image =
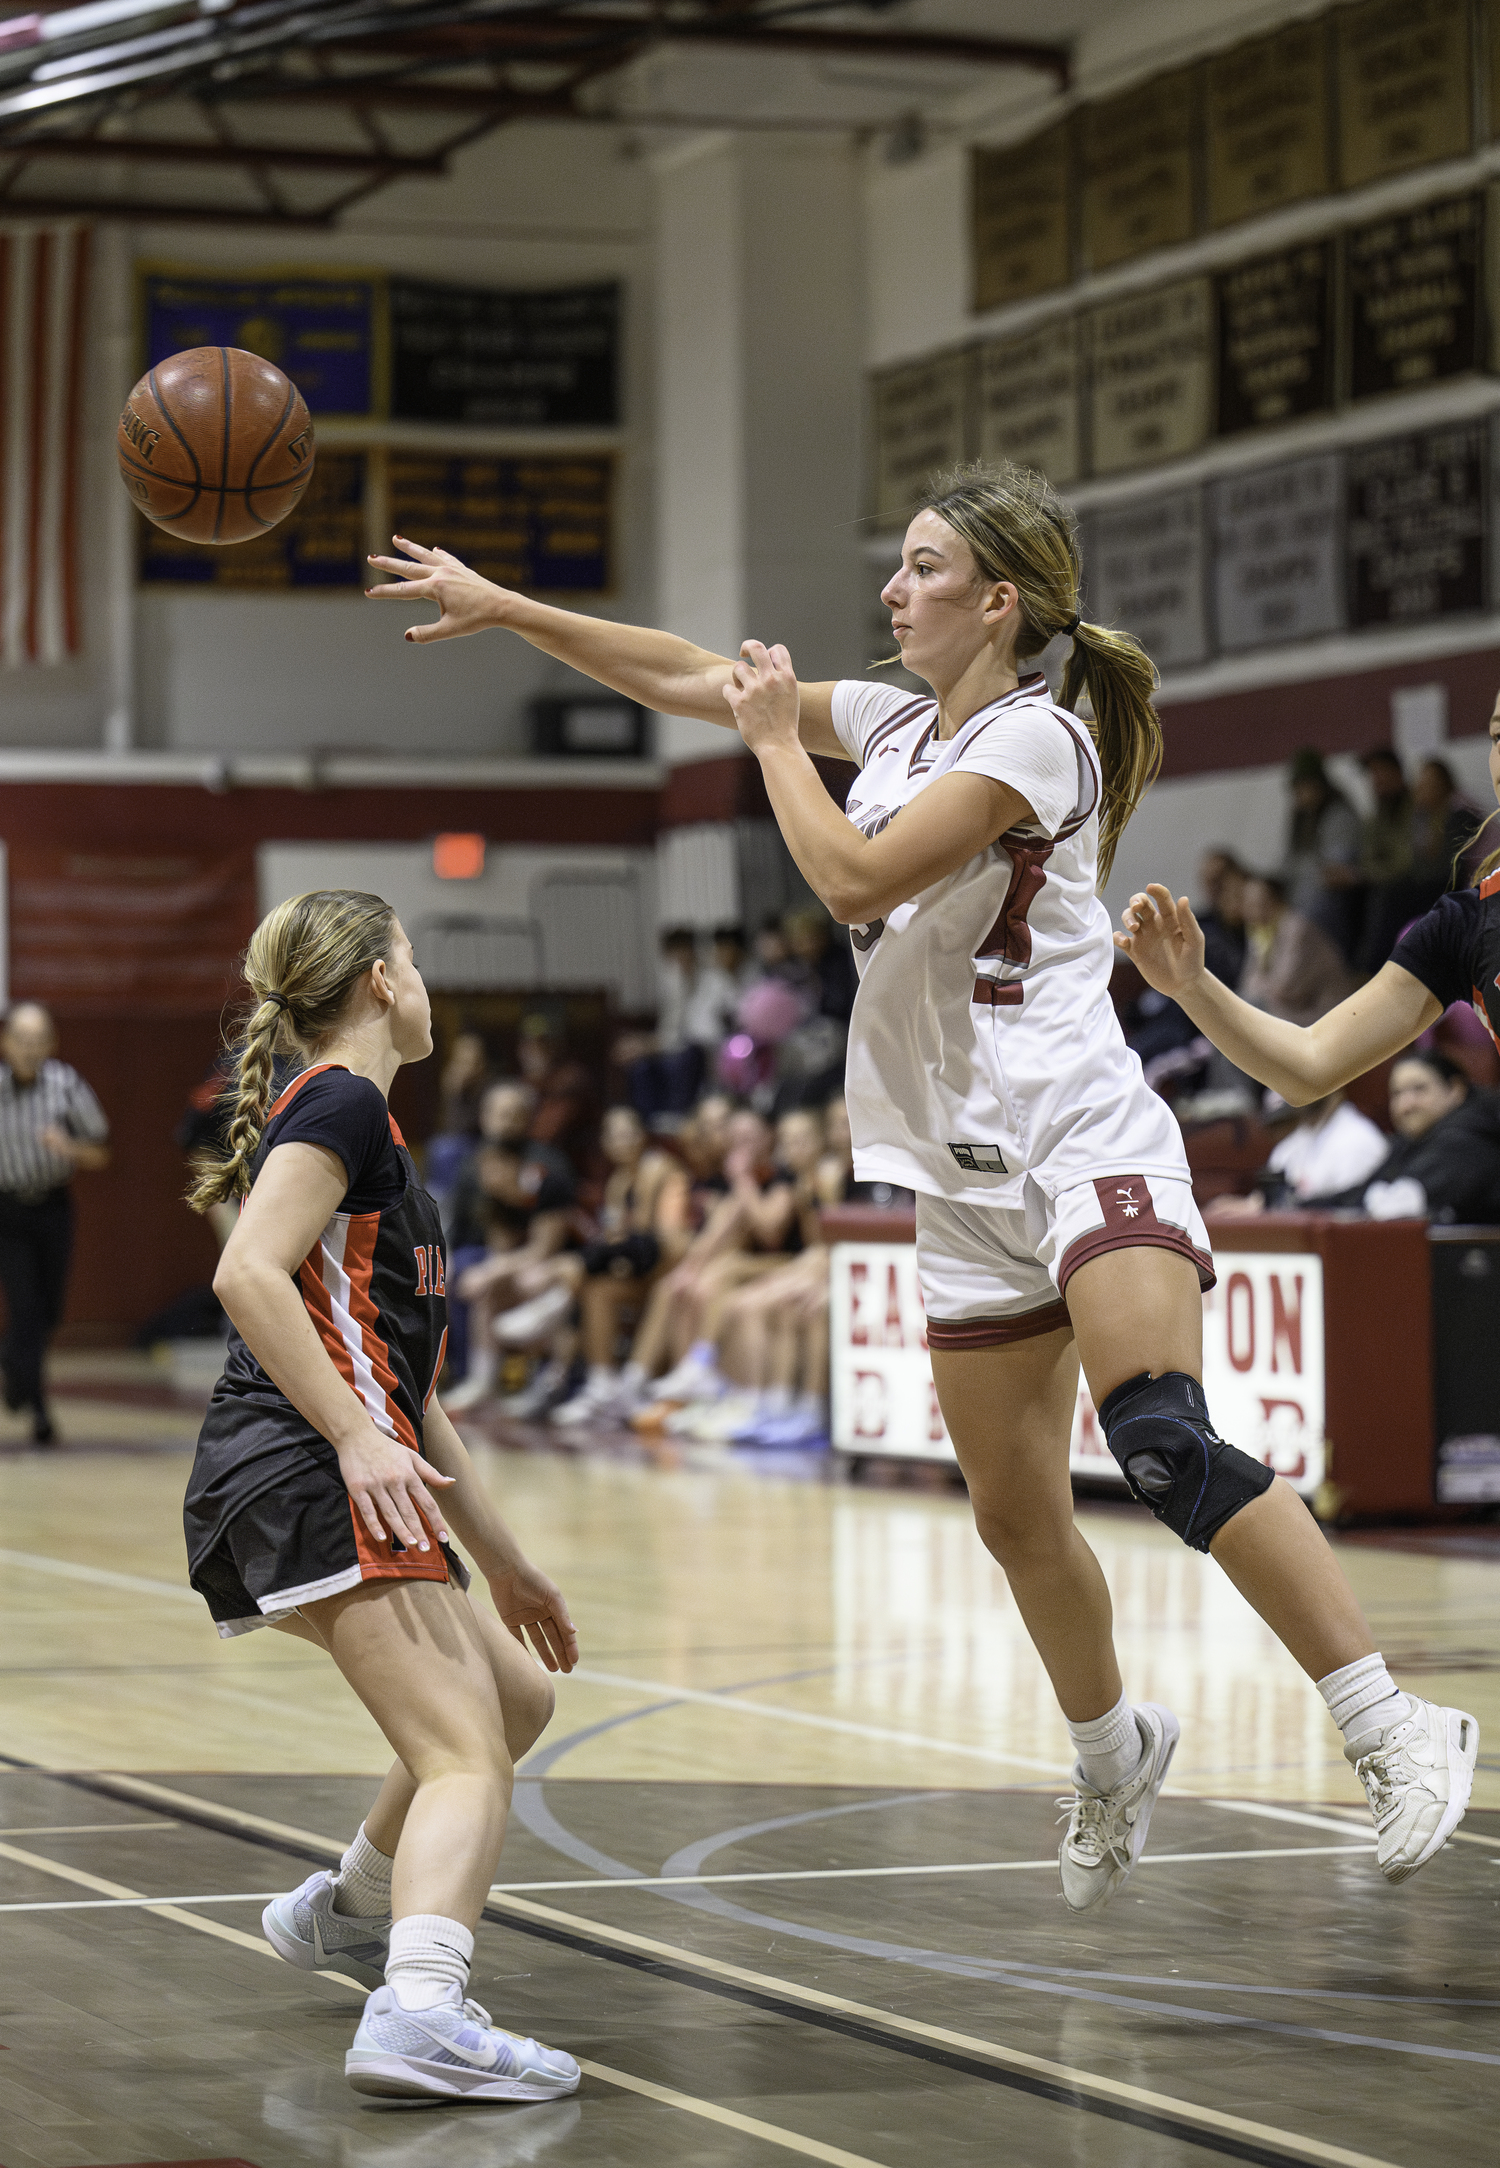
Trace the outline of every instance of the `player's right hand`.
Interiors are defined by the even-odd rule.
[[[449,551],[393,536],[393,545],[404,554],[398,557],[371,555],[369,563],[394,577],[366,591],[368,598],[436,602],[441,615],[435,622],[407,627],[404,639],[416,645],[491,629],[503,622],[507,591],[482,577]]]
[[[1146,891],[1133,894],[1122,913],[1122,932],[1114,934],[1115,947],[1131,960],[1151,988],[1174,999],[1182,995],[1205,971],[1205,940],[1186,896],[1173,900],[1169,890],[1159,884],[1149,884]]]
[[[341,1475],[355,1508],[372,1537],[382,1545],[389,1535],[412,1549],[431,1550],[428,1535],[420,1516],[425,1513],[439,1540],[448,1540],[443,1518],[429,1487],[451,1487],[455,1479],[443,1474],[407,1446],[384,1435],[371,1423],[365,1432],[337,1447]]]

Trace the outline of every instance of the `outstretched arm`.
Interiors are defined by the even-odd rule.
[[[1404,1048],[1443,1013],[1441,1003],[1410,972],[1389,961],[1373,979],[1309,1027],[1300,1027],[1251,1007],[1205,969],[1203,936],[1186,897],[1174,900],[1166,888],[1155,884],[1133,896],[1122,914],[1123,932],[1114,935],[1116,947],[1136,965],[1149,985],[1178,1003],[1201,1032],[1236,1065],[1298,1106],[1320,1099]]]
[[[722,693],[734,670],[734,662],[667,632],[624,625],[547,605],[488,582],[450,553],[394,536],[400,556],[372,556],[370,562],[393,578],[367,591],[372,599],[435,602],[440,612],[436,621],[407,627],[405,640],[418,645],[492,629],[509,631],[571,667],[655,711],[735,727]],[[832,682],[802,686],[802,744],[809,753],[847,760],[849,756],[832,727]]]

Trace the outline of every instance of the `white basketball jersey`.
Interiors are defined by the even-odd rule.
[[[1125,1044],[1108,992],[1114,954],[1108,917],[1096,894],[1101,772],[1088,727],[1054,704],[1040,672],[972,717],[949,741],[939,739],[936,701],[863,681],[841,681],[832,697],[834,728],[861,770],[847,799],[847,816],[867,837],[879,833],[908,803],[946,774],[968,772],[1006,783],[1025,797],[1037,816],[878,922],[850,930],[860,980],[848,1050],[847,1089],[856,1174],[968,1203],[1016,1203],[1026,1174],[1051,1197],[1075,1184],[1117,1172],[1184,1177],[1187,1164],[1177,1123]]]

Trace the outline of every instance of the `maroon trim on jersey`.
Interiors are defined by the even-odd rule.
[[[879,748],[926,707],[932,703],[930,696],[919,696],[909,702],[879,726],[872,734],[863,754],[862,766],[867,766]]]
[[[976,977],[971,998],[972,1003],[993,1007],[1022,1005],[1025,989],[1020,981],[1001,981],[986,977]]]
[[[1060,1300],[1014,1317],[991,1317],[951,1321],[927,1318],[925,1330],[929,1348],[945,1352],[955,1352],[1007,1345],[1067,1327],[1071,1321],[1065,1302]]]
[[[1011,878],[998,916],[975,954],[975,958],[997,958],[1025,967],[1032,959],[1032,934],[1027,915],[1046,882],[1045,866],[1055,846],[1052,842],[1018,841],[1004,845],[1012,860]]]
[[[934,762],[936,755],[926,760],[922,758],[925,750],[934,737],[939,727],[939,719],[935,716],[919,739],[909,758],[908,765],[908,777],[914,775],[919,767],[930,767]]]
[[[1197,1267],[1201,1288],[1205,1293],[1217,1283],[1211,1256],[1197,1249],[1184,1230],[1159,1222],[1147,1179],[1143,1175],[1125,1175],[1094,1180],[1093,1185],[1104,1220],[1103,1227],[1080,1236],[1066,1249],[1058,1269],[1057,1279],[1060,1292],[1065,1292],[1069,1279],[1081,1266],[1110,1251],[1138,1247],[1157,1247],[1172,1250],[1189,1258]]]

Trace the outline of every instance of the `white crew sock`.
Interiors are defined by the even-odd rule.
[[[390,1914],[393,1860],[371,1845],[363,1822],[344,1855],[332,1883],[332,1910],[343,1917],[384,1918]]]
[[[449,1998],[451,1989],[457,1985],[461,1998],[466,1987],[475,1943],[472,1933],[456,1921],[439,1915],[410,1915],[394,1922],[385,1967],[386,1980],[402,2010],[428,2009]]]
[[[1141,1733],[1127,1698],[1123,1694],[1115,1707],[1096,1719],[1080,1723],[1065,1719],[1084,1781],[1100,1793],[1110,1791],[1137,1770],[1145,1749]]]
[[[1326,1675],[1316,1683],[1347,1744],[1406,1720],[1411,1712],[1411,1700],[1397,1688],[1379,1651]]]

